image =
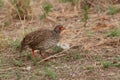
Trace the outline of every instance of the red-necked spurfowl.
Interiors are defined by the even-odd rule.
[[[35,56],[34,50],[39,50],[41,54],[41,55],[44,59],[46,57],[44,55],[46,54],[43,54],[47,48],[48,50],[49,48],[54,46],[57,45],[57,44],[60,39],[60,33],[65,29],[62,25],[58,25],[52,30],[46,29],[42,29],[32,32],[25,36],[21,42],[21,47],[20,51],[21,53],[24,49],[25,51],[26,46],[27,46],[32,49],[32,55]]]

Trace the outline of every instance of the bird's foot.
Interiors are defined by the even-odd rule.
[[[32,50],[32,56],[35,57],[36,56],[35,51],[36,50]]]
[[[41,56],[44,60],[46,57],[45,53],[41,53]],[[44,61],[50,61],[48,59]]]

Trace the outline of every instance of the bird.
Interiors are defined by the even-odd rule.
[[[54,46],[56,46],[59,41],[60,41],[61,37],[60,33],[64,30],[65,30],[65,26],[64,28],[63,25],[59,25],[55,26],[55,28],[51,30],[49,29],[40,29],[32,32],[26,35],[21,42],[21,46],[20,51],[21,52],[27,48],[25,47],[29,47],[32,51],[32,56],[35,56],[35,50],[39,50],[40,52],[40,54],[42,58],[46,58],[45,54],[45,50],[46,50]]]

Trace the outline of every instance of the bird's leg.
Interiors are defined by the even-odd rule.
[[[46,57],[45,53],[42,53],[40,54],[43,59],[47,58]],[[46,62],[50,60],[48,59],[44,61],[46,61]]]
[[[32,56],[35,56],[35,53],[33,49],[32,50]]]
[[[47,58],[46,57],[45,53],[42,53],[40,54],[43,59]]]
[[[43,59],[47,58],[46,57],[45,52],[44,52],[40,50],[40,54]],[[44,61],[49,61],[47,60],[46,60]]]
[[[46,57],[45,53],[42,53],[44,52],[40,50],[40,54],[43,59],[47,58]]]

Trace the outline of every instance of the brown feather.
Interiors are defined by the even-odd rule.
[[[32,32],[25,36],[21,42],[21,51],[20,49],[21,53],[25,48],[27,46],[33,50],[44,50],[56,45],[60,38],[59,32],[61,31],[57,32],[59,33],[55,32],[55,30],[41,29],[33,32]]]

